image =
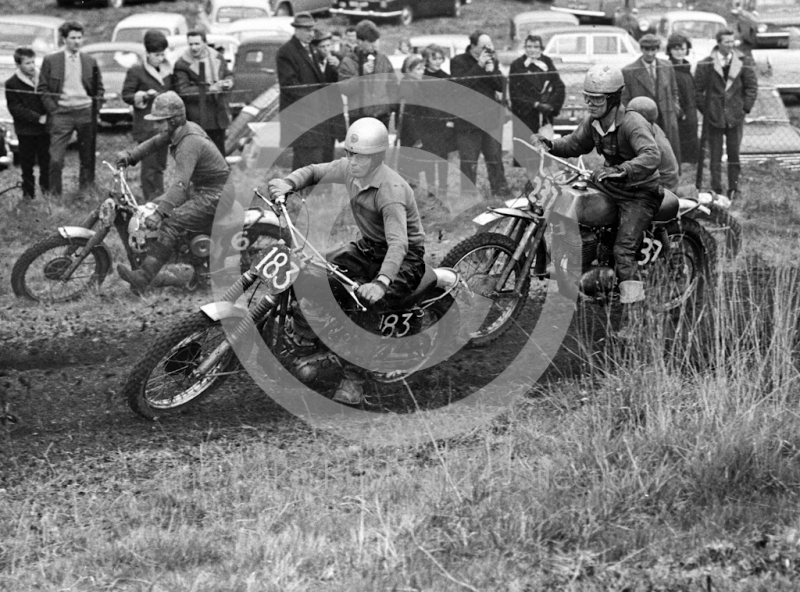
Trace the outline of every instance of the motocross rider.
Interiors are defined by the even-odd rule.
[[[219,201],[230,172],[227,162],[203,129],[195,123],[187,121],[185,107],[181,98],[174,91],[167,91],[154,98],[151,113],[144,117],[156,123],[158,134],[129,151],[120,151],[117,156],[117,166],[132,166],[148,155],[168,145],[175,162],[172,185],[159,197],[154,200],[157,209],[144,220],[148,229],[158,229],[158,240],[148,246],[147,255],[139,269],[133,271],[120,263],[116,268],[121,278],[129,284],[134,293],[141,294],[169,259],[176,244],[185,233],[205,233],[210,232]]]
[[[648,97],[640,96],[631,99],[626,107],[627,111],[639,113],[651,124],[654,137],[661,152],[661,157],[659,165],[660,183],[663,187],[677,194],[679,183],[679,164],[667,136],[657,123],[658,109],[656,102]]]
[[[620,303],[630,305],[642,302],[645,298],[643,282],[639,279],[636,256],[643,234],[660,206],[663,195],[659,182],[659,166],[661,155],[650,125],[640,114],[628,111],[620,102],[624,81],[621,69],[607,65],[599,64],[591,67],[585,76],[583,95],[589,114],[570,135],[552,140],[538,134],[531,136],[531,142],[560,157],[574,157],[589,153],[595,148],[605,159],[604,166],[592,173],[591,180],[612,197],[617,207],[619,223],[613,250],[615,263],[616,278],[619,283]],[[635,322],[636,310],[627,305],[629,313],[628,327]]]
[[[271,196],[277,198],[318,183],[336,183],[345,185],[353,215],[361,235],[357,240],[328,256],[348,277],[369,280],[357,289],[357,295],[374,308],[384,299],[401,299],[416,289],[424,273],[424,232],[412,188],[401,176],[384,163],[385,153],[389,146],[389,138],[386,126],[376,118],[364,117],[353,123],[347,131],[345,142],[346,157],[328,163],[314,164],[295,170],[283,179],[272,179],[268,185]],[[344,374],[333,400],[348,404],[359,404],[364,400],[363,387],[364,379],[354,367],[345,366]],[[314,340],[314,334],[298,309],[293,318],[294,340],[303,339]]]

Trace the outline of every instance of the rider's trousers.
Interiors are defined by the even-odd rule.
[[[171,249],[188,233],[210,233],[220,196],[218,190],[209,190],[199,189],[192,192],[191,198],[178,207],[173,209],[169,217],[165,217],[159,229],[158,242]]]

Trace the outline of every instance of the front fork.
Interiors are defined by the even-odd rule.
[[[516,280],[513,293],[509,296],[515,298],[520,296],[523,285],[530,274],[537,254],[543,254],[544,250],[540,248],[543,243],[546,226],[541,215],[536,222],[521,222],[519,226],[512,228],[511,237],[517,241],[517,247],[504,269],[495,286],[495,291],[500,293],[517,263],[522,261],[522,270]],[[537,262],[536,271],[537,275],[543,275],[545,262]]]
[[[70,265],[62,274],[60,280],[63,283],[67,282],[73,274],[95,247],[102,243],[110,231],[110,227],[104,226],[100,230],[94,233],[83,248],[79,250],[71,256],[72,261]],[[90,229],[95,225],[99,217],[98,212],[94,211],[88,216],[80,226]]]

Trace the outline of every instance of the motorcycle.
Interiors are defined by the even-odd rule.
[[[687,216],[701,223],[704,227],[717,241],[718,245],[722,247],[723,254],[731,259],[735,259],[741,249],[742,237],[742,230],[740,222],[729,211],[731,204],[730,199],[713,191],[701,192],[693,185],[677,187],[676,195],[679,199],[681,215]]]
[[[218,301],[210,303],[178,320],[158,336],[127,376],[122,392],[130,408],[142,417],[153,420],[195,405],[220,385],[228,376],[241,370],[238,359],[253,352],[251,344],[263,339],[264,345],[256,350],[260,371],[269,376],[276,373],[273,363],[278,362],[303,384],[314,385],[342,366],[345,355],[359,349],[370,357],[370,377],[379,384],[401,381],[423,368],[444,359],[456,342],[452,335],[459,330],[458,306],[453,295],[462,281],[453,269],[427,267],[422,280],[414,292],[400,301],[370,310],[358,299],[357,290],[360,284],[344,274],[299,233],[287,213],[284,197],[272,201],[255,190],[255,195],[267,203],[277,218],[284,221],[289,241],[280,240],[264,250]],[[313,317],[301,304],[296,281],[312,277],[324,279],[340,290],[336,314]],[[316,347],[298,346],[292,335],[293,319],[299,309],[316,334]],[[242,295],[246,304],[237,304]],[[265,346],[270,354],[264,358]]]
[[[511,327],[525,306],[533,277],[544,279],[554,274],[560,293],[569,298],[605,304],[618,297],[614,268],[613,249],[617,226],[616,209],[608,195],[590,180],[590,171],[544,152],[539,153],[566,167],[553,176],[540,175],[532,179],[531,190],[524,198],[516,200],[514,207],[492,208],[472,220],[481,228],[488,229],[460,242],[445,255],[441,264],[456,269],[473,292],[493,301],[490,313],[480,327],[469,335],[468,348],[491,344]],[[716,263],[717,246],[713,237],[695,220],[680,211],[679,198],[667,191],[661,205],[651,224],[644,234],[637,260],[645,288],[647,306],[658,313],[684,308],[700,309]],[[536,152],[540,150],[517,138],[513,138]]]
[[[144,220],[156,209],[153,203],[139,205],[126,180],[125,168],[116,168],[107,162],[103,161],[112,171],[113,183],[108,197],[77,226],[61,226],[56,233],[43,239],[26,250],[14,264],[11,276],[12,288],[16,296],[36,302],[55,303],[77,300],[91,289],[99,287],[112,271],[112,254],[104,241],[112,229],[116,230],[123,244],[130,266],[136,270],[145,258],[149,243],[157,239],[158,231],[147,229]],[[208,258],[213,246],[208,234],[192,234],[176,248],[172,259],[153,280],[153,287],[172,285],[192,290],[209,284]],[[231,244],[244,255],[242,259],[244,265],[248,265],[251,255],[258,252],[265,241],[279,240],[277,221],[273,213],[260,208],[251,208],[246,213],[243,230],[231,239]]]

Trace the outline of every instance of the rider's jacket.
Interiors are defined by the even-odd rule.
[[[231,169],[222,154],[200,126],[192,122],[187,122],[177,130],[172,138],[165,132],[141,143],[129,153],[129,160],[133,163],[138,162],[148,154],[157,151],[167,144],[175,161],[175,169],[172,176],[173,182],[163,195],[154,200],[160,210],[168,216],[176,208],[192,197],[188,190],[191,182],[193,193],[219,198],[226,183]]]
[[[363,237],[369,241],[387,248],[379,273],[394,281],[399,269],[409,250],[424,251],[425,236],[413,191],[405,180],[396,172],[383,163],[365,178],[355,178],[348,172],[348,158],[342,158],[333,162],[310,165],[294,171],[285,178],[298,189],[319,183],[338,183],[346,186],[354,219]]]
[[[615,116],[614,121],[607,131],[603,133],[599,122],[588,116],[581,122],[576,130],[566,137],[554,139],[551,153],[556,156],[565,157],[573,157],[588,153],[595,149],[605,157],[606,166],[618,166],[627,173],[622,188],[631,190],[644,185],[652,184],[659,179],[658,169],[661,158],[660,150],[655,140],[651,125],[638,113],[628,112],[620,105]]]

